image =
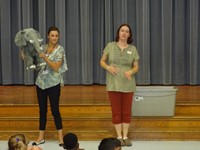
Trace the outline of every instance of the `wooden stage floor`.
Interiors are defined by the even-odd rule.
[[[99,140],[105,137],[111,137],[116,135],[111,119],[111,111],[105,85],[66,85],[61,89],[60,106],[60,110],[62,115],[64,130],[64,132],[71,131],[76,133],[81,140]],[[136,140],[200,140],[200,134],[200,86],[193,86],[185,85],[183,86],[174,86],[178,89],[176,99],[175,115],[167,117],[159,117],[155,116],[149,117],[132,117],[129,135],[131,139]],[[25,133],[30,139],[36,139],[38,135],[38,104],[36,95],[35,86],[13,85],[9,86],[0,86],[0,111],[1,109],[0,117],[0,139],[3,140],[8,139],[9,136],[16,133],[21,132]],[[54,140],[57,139],[54,122],[50,111],[49,110],[47,115],[48,119],[48,123],[47,126],[46,139],[50,139]]]
[[[61,91],[60,104],[71,105],[108,105],[109,103],[105,85],[65,85],[65,86],[61,88]],[[0,86],[0,104],[37,104],[37,99],[36,95],[35,86],[13,85],[9,85],[11,86]],[[176,103],[200,103],[200,86],[196,86],[185,85],[181,86],[174,86],[178,89],[176,99]]]

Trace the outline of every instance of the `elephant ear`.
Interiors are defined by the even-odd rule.
[[[36,30],[35,30],[38,40],[39,43],[41,44],[43,41],[42,37],[41,39],[41,34]]]
[[[15,43],[18,47],[22,47],[26,45],[27,45],[26,40],[24,38],[24,31],[20,31],[16,34],[15,39]]]

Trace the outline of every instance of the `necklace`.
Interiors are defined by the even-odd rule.
[[[48,43],[47,48],[46,54],[47,52],[47,54],[51,54],[52,52],[55,48],[56,46],[57,48],[57,44],[54,44],[52,48],[51,49]]]

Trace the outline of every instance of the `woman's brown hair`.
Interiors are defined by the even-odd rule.
[[[122,27],[125,26],[129,28],[129,31],[130,35],[127,40],[127,43],[130,44],[133,42],[132,33],[132,31],[129,25],[125,23],[121,25],[120,25],[117,31],[117,34],[115,40],[117,43],[119,40],[119,32]]]
[[[47,31],[48,35],[49,35],[51,31],[58,31],[56,32],[60,33],[58,28],[55,26],[51,26],[50,28],[49,26],[48,33]]]

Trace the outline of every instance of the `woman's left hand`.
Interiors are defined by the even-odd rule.
[[[130,70],[125,72],[124,71],[124,75],[127,80],[131,80],[132,78],[131,79],[132,74],[132,70]]]
[[[45,59],[46,56],[45,53],[39,53],[39,57]]]

